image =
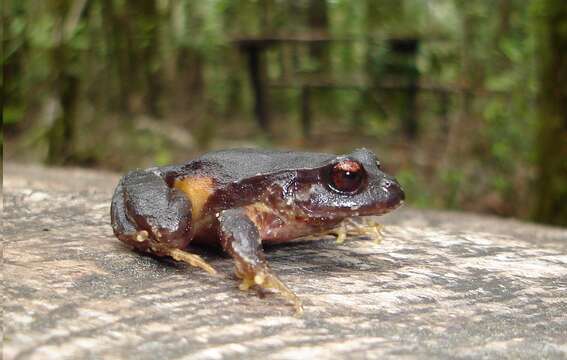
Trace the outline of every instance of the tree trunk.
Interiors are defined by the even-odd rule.
[[[69,45],[69,41],[84,9],[85,2],[81,2],[77,15],[73,14],[74,8],[78,3],[70,3],[58,0],[52,0],[50,4],[56,21],[54,32],[54,44],[50,54],[52,76],[55,94],[61,104],[61,112],[52,125],[48,133],[49,147],[47,161],[52,164],[65,164],[74,161],[74,147],[76,120],[76,112],[79,101],[80,80],[78,76],[71,71],[73,59],[72,50]],[[78,18],[72,21],[73,25],[68,28],[70,16],[75,16]]]
[[[161,17],[159,13],[155,0],[135,0],[131,6],[137,6],[136,19],[137,17],[137,26],[136,33],[142,33],[146,40],[140,50],[139,54],[143,63],[143,68],[140,69],[143,73],[145,85],[145,90],[144,99],[146,111],[155,117],[159,117],[161,113],[160,107],[161,85],[161,74],[159,66],[160,62],[159,56],[160,52],[159,33],[159,29]]]
[[[267,79],[267,70],[265,60],[265,52],[261,45],[258,46],[255,45],[244,48],[248,62],[248,70],[254,96],[254,111],[257,122],[259,126],[265,133],[270,134],[270,116],[269,91],[266,85]]]
[[[204,68],[204,61],[202,55],[192,48],[188,47],[183,47],[178,50],[176,65],[177,71],[177,78],[175,82],[176,95],[174,93],[176,109],[189,114],[193,110],[198,109],[203,102],[203,97],[205,89]]]
[[[129,104],[129,99],[135,85],[130,64],[130,47],[127,38],[129,24],[122,21],[113,0],[102,0],[101,13],[101,17],[106,39],[107,53],[108,57],[107,62],[111,76],[111,80],[116,81],[116,86],[118,90],[118,95],[114,100],[110,94],[110,103],[112,107],[127,113],[130,109]]]
[[[567,3],[563,0],[547,0],[535,5],[535,21],[538,32],[538,59],[540,60],[539,75],[538,112],[539,127],[538,138],[538,177],[535,189],[536,199],[534,216],[537,221],[559,225],[567,225],[567,85],[567,25]]]

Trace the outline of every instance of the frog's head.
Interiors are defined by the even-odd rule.
[[[395,178],[381,171],[380,163],[374,154],[366,149],[358,149],[350,154],[338,156],[326,160],[316,167],[309,169],[303,169],[298,171],[294,187],[293,196],[295,205],[300,207],[309,217],[336,219],[353,216],[378,215],[391,211],[402,204],[405,196],[401,187]]]

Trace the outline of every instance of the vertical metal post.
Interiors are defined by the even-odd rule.
[[[311,87],[307,86],[303,86],[301,92],[301,120],[303,135],[305,138],[309,138],[311,134],[312,121],[311,120],[310,100],[311,94]]]
[[[253,44],[249,44],[243,48],[247,55],[248,61],[248,67],[250,79],[254,97],[254,112],[257,123],[262,130],[268,133],[270,132],[270,118],[268,102],[268,89],[265,83],[266,75],[266,71],[262,53],[264,49],[261,45]]]

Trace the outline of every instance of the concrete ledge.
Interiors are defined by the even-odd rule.
[[[273,269],[305,302],[305,316],[295,319],[292,309],[277,296],[257,297],[254,292],[240,292],[232,275],[232,261],[211,251],[200,251],[226,278],[216,278],[195,269],[133,253],[114,238],[109,223],[109,198],[119,176],[83,170],[57,169],[8,164],[4,169],[3,268],[4,359],[128,358],[141,359],[184,358],[202,359],[241,358],[427,358],[567,358],[567,230],[458,213],[402,210],[383,218],[388,225],[383,243],[377,246],[363,239],[353,239],[338,247],[330,238],[269,248],[268,257]]]

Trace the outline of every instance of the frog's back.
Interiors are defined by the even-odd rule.
[[[284,171],[290,171],[317,167],[326,162],[336,157],[336,155],[320,153],[251,149],[231,149],[229,150],[223,150],[207,153],[185,165],[184,168],[189,172],[197,172],[215,177],[217,181],[226,182],[237,182],[257,175],[278,173]]]

